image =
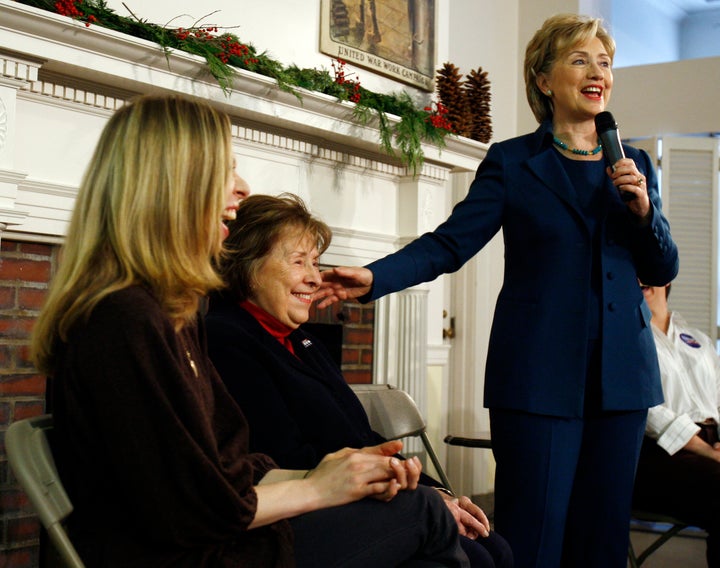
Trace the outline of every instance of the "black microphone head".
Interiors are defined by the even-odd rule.
[[[609,130],[617,130],[618,126],[612,114],[608,111],[604,111],[597,114],[594,119],[597,133],[601,134]]]

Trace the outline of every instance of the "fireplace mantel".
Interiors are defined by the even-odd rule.
[[[161,91],[178,92],[208,98],[238,119],[258,123],[274,129],[280,129],[322,138],[328,142],[372,153],[378,152],[378,130],[371,126],[362,126],[352,119],[352,103],[337,101],[334,97],[301,89],[296,89],[301,98],[278,88],[274,79],[239,69],[230,93],[226,95],[208,72],[204,58],[176,50],[165,51],[157,44],[94,25],[89,26],[61,15],[30,7],[8,0],[0,0],[0,49],[21,54],[39,63],[41,71],[118,90],[127,94]],[[465,138],[449,137],[443,150],[427,143],[423,148],[428,163],[436,163],[451,169],[475,169],[484,152],[485,145]]]
[[[151,92],[180,93],[204,97],[232,116],[235,140],[269,146],[275,150],[314,161],[321,160],[331,169],[355,168],[391,179],[397,189],[410,175],[397,158],[385,154],[379,147],[379,132],[375,124],[363,125],[353,119],[353,104],[320,93],[297,89],[298,96],[280,89],[274,79],[239,69],[229,92],[224,92],[208,72],[204,58],[176,50],[166,52],[157,44],[84,22],[7,0],[0,0],[0,119],[4,108],[7,116],[5,134],[0,133],[0,222],[7,226],[4,235],[19,233],[32,240],[58,240],[63,237],[79,175],[61,172],[66,168],[84,169],[86,162],[67,160],[58,165],[60,172],[35,171],[33,163],[53,163],[54,155],[42,155],[50,149],[28,141],[38,136],[58,138],[59,133],[48,130],[31,133],[26,122],[39,129],[45,111],[56,126],[66,120],[75,125],[76,113],[91,113],[105,118],[132,95]],[[443,149],[424,143],[425,162],[417,178],[418,187],[429,181],[431,185],[446,186],[451,173],[474,171],[488,146],[465,138],[449,136]],[[417,227],[404,228],[387,227],[394,238],[411,238]],[[62,140],[53,145],[67,153],[76,140]],[[371,224],[367,232],[375,237],[387,231]],[[435,208],[426,197],[414,196],[413,201]],[[80,140],[78,153],[87,159],[89,149]],[[391,197],[399,211],[403,197]],[[46,206],[48,195],[53,197],[51,211]],[[28,167],[28,152],[37,154]],[[353,231],[353,227],[343,227],[341,223],[333,228]],[[103,124],[94,122],[88,126],[98,130]]]

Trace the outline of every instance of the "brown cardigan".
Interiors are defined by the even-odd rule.
[[[60,473],[75,508],[69,520],[71,536],[88,566],[185,566],[190,567],[261,566],[292,567],[292,532],[286,521],[258,529],[246,530],[256,513],[257,497],[253,487],[276,464],[266,455],[248,453],[247,421],[227,392],[207,357],[203,327],[187,327],[178,335],[152,295],[142,287],[132,287],[109,295],[94,309],[88,322],[75,327],[68,343],[62,345],[52,385],[52,403],[56,426],[52,440]]]

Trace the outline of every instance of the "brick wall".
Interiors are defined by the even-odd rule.
[[[24,568],[38,565],[39,524],[26,497],[19,487],[7,463],[4,441],[4,432],[12,421],[44,413],[45,389],[45,378],[37,373],[29,360],[29,337],[32,326],[47,291],[47,285],[56,262],[57,246],[10,241],[3,239],[0,243],[0,568]]]
[[[355,302],[342,302],[333,305],[323,310],[317,310],[314,306],[310,313],[310,322],[342,325],[342,358],[341,367],[343,375],[348,383],[372,383],[374,330],[375,308],[374,303],[364,304],[359,304]]]
[[[27,498],[17,484],[7,462],[4,443],[4,433],[10,422],[44,413],[45,399],[45,379],[35,371],[29,359],[29,337],[33,323],[44,300],[50,278],[56,264],[58,246],[2,240],[0,244],[0,568],[26,568],[38,566],[40,525]],[[310,321],[339,325],[343,327],[342,372],[349,383],[372,383],[374,304],[339,303],[322,310],[312,309]]]

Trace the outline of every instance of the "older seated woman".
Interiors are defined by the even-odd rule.
[[[324,455],[344,447],[363,447],[384,441],[371,427],[363,407],[344,379],[339,368],[319,341],[298,327],[308,319],[314,295],[320,285],[319,256],[330,245],[331,231],[325,223],[311,215],[300,198],[286,193],[279,197],[253,194],[241,203],[226,242],[229,253],[221,262],[221,272],[228,286],[225,291],[212,297],[206,318],[210,356],[230,392],[241,407],[250,425],[250,451],[268,454],[283,468],[314,468]],[[458,523],[463,547],[474,566],[507,567],[512,565],[512,554],[506,541],[490,529],[486,514],[467,497],[455,498],[444,493],[446,503]],[[437,482],[423,474],[420,483],[440,487]]]

